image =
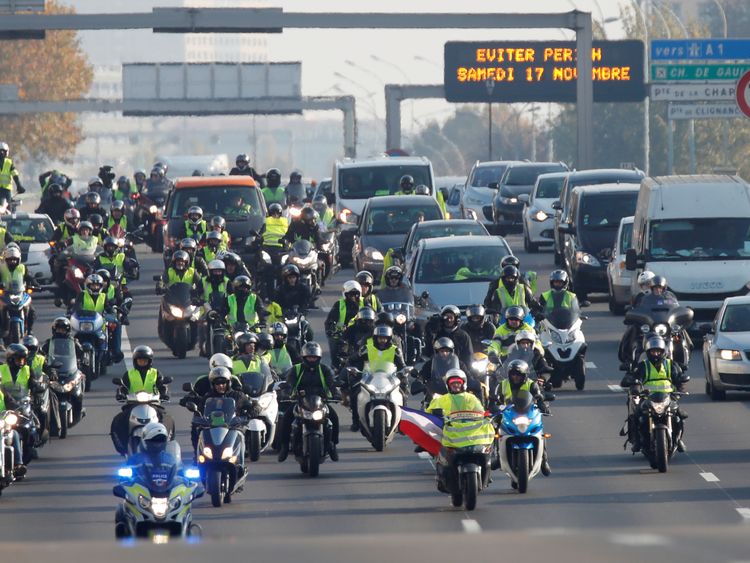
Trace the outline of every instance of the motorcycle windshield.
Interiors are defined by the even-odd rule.
[[[299,256],[303,258],[308,256],[313,249],[313,246],[311,242],[305,239],[300,239],[295,242],[292,247],[293,252]]]
[[[396,302],[382,303],[383,310],[390,313],[395,317],[400,314],[404,314],[408,320],[414,318],[414,306],[413,302]]]
[[[408,303],[413,309],[414,303],[414,296],[410,287],[398,287],[396,288],[385,288],[378,291],[377,295],[384,307],[388,304],[401,303]]]
[[[140,466],[138,471],[140,479],[154,496],[164,496],[173,486],[173,482],[177,474],[178,461],[171,455],[165,452],[159,454],[158,463],[155,464],[145,463]]]
[[[62,365],[57,370],[59,375],[71,374],[77,372],[77,362],[75,344],[74,338],[52,338],[49,343],[48,359],[50,364],[58,363]]]
[[[573,324],[579,319],[579,311],[576,307],[568,309],[564,308],[553,309],[546,317],[549,322],[556,328],[563,330],[567,330],[571,328]]]
[[[20,294],[24,292],[25,288],[23,281],[17,279],[13,279],[10,284],[7,290],[10,295],[15,295]]]
[[[397,370],[395,365],[391,362],[383,361],[379,361],[377,360],[371,363],[368,363],[367,370],[362,379],[365,383],[369,383],[373,378],[373,374],[377,372],[381,372],[390,375],[395,374]]]
[[[208,419],[212,427],[221,426],[227,426],[234,417],[236,408],[235,400],[231,398],[210,398],[206,400],[204,408],[204,417]]]
[[[503,362],[503,374],[507,379],[507,366],[512,360],[519,359],[525,361],[529,367],[529,375],[535,375],[535,371],[533,365],[533,348],[529,350],[519,348],[514,345],[509,348],[507,359]]]
[[[438,355],[440,354],[435,354],[432,359],[431,374],[431,378],[433,386],[438,385],[433,390],[440,393],[445,393],[447,390],[443,378],[446,372],[451,369],[457,369],[460,367],[458,358],[455,354],[451,354],[446,360]]]
[[[253,397],[257,397],[264,393],[268,387],[269,381],[269,375],[257,372],[246,372],[239,375],[242,384],[243,392]]]
[[[186,283],[176,283],[168,288],[165,295],[165,300],[167,304],[183,308],[188,308],[191,304],[191,285]]]

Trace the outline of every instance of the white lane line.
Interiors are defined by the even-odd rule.
[[[670,542],[669,538],[655,534],[618,534],[610,536],[610,540],[612,543],[626,546],[639,547],[661,546],[669,544]]]
[[[741,508],[736,508],[736,510],[743,519],[750,519],[750,508],[739,507]]]
[[[613,392],[624,392],[625,390],[624,388],[618,385],[608,385],[609,390]]]
[[[585,362],[586,368],[591,369],[596,369],[597,367],[595,363],[593,362]]]
[[[126,326],[122,326],[121,337],[121,350],[124,356],[124,362],[128,371],[133,369],[132,358],[132,353],[131,346],[129,340]]]
[[[482,532],[481,527],[477,521],[472,519],[463,519],[462,522],[462,526],[465,533],[470,534],[477,534]]]
[[[330,312],[331,308],[332,307],[324,306],[320,308],[322,309],[321,310],[327,314]]]
[[[421,459],[431,459],[431,457],[432,457],[430,453],[426,451],[420,451],[422,452],[418,452],[418,457]]]
[[[705,481],[710,482],[719,482],[720,480],[714,473],[708,472],[701,472],[700,475]]]

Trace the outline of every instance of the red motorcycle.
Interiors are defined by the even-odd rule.
[[[146,241],[151,247],[153,252],[163,253],[164,241],[163,233],[167,220],[164,216],[166,197],[166,193],[157,192],[150,195],[140,194],[138,201],[138,207],[135,213],[135,223],[143,226]]]
[[[67,305],[71,305],[84,288],[86,278],[93,272],[93,264],[95,260],[95,256],[85,255],[74,255],[68,251],[62,253],[59,257],[66,261],[65,276],[62,288],[62,294],[63,303]]]

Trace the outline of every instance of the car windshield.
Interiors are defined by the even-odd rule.
[[[592,194],[587,197],[582,198],[579,223],[581,227],[596,228],[616,228],[619,224],[622,217],[633,215],[637,200],[638,192],[628,193],[606,194]]]
[[[16,218],[14,219],[8,219],[5,221],[8,230],[12,235],[14,240],[19,243],[28,242],[47,242],[51,239],[54,229],[52,224],[47,218]]]
[[[747,260],[750,256],[750,218],[703,218],[701,219],[672,219],[651,222],[649,236],[649,258],[656,260],[686,261],[715,260]]]
[[[508,251],[504,245],[495,246],[451,247],[446,248],[426,249],[421,255],[420,260],[415,271],[415,282],[419,284],[441,283],[488,282],[499,278],[499,265],[502,258],[508,255]]]
[[[484,166],[476,168],[473,174],[471,182],[471,187],[487,187],[490,183],[499,182],[507,167],[507,165],[494,165],[492,166]]]
[[[228,221],[244,219],[250,215],[255,216],[262,216],[262,207],[258,197],[258,189],[248,186],[224,186],[218,185],[192,188],[183,188],[174,191],[171,209],[171,219],[177,219],[182,218],[191,206],[198,206],[203,210],[205,219],[218,214]]]
[[[453,225],[449,224],[434,226],[426,226],[416,229],[413,240],[410,246],[414,248],[420,240],[426,239],[455,236],[483,236],[487,235],[486,229],[481,224],[461,224]]]
[[[738,304],[728,306],[725,311],[722,320],[720,328],[721,332],[750,332],[750,304]]]
[[[540,179],[535,196],[535,198],[548,199],[559,199],[564,180],[564,176],[553,178],[548,178]]]
[[[414,179],[415,185],[425,184],[432,189],[432,182],[429,165],[390,165],[388,166],[368,166],[341,169],[339,173],[339,186],[338,190],[341,197],[345,199],[367,199],[371,197],[394,194],[400,190],[399,182],[403,175],[411,175]]]
[[[619,244],[620,252],[624,253],[624,252],[632,247],[632,241],[633,223],[627,223],[622,225],[621,234]]]
[[[533,185],[536,181],[539,175],[545,173],[558,172],[563,169],[561,165],[557,164],[540,166],[529,166],[511,167],[506,174],[503,183],[510,186],[517,185]]]
[[[441,219],[440,213],[440,209],[435,201],[425,197],[425,199],[428,205],[410,206],[400,206],[389,209],[381,208],[372,208],[369,210],[366,222],[367,228],[367,234],[379,235],[384,234],[406,234],[415,223],[427,220],[434,220]]]

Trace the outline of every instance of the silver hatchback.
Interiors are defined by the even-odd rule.
[[[714,400],[725,400],[727,391],[750,391],[750,295],[725,299],[705,337],[703,347],[703,357],[706,381],[706,393]]]

